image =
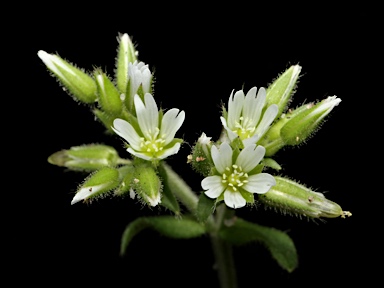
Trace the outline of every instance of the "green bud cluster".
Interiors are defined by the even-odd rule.
[[[151,92],[152,90],[152,76],[148,70],[145,71],[147,76],[150,80],[149,87],[144,91],[142,83],[132,83],[133,80],[129,77],[130,72],[129,69],[133,69],[133,75],[139,69],[145,69],[145,65],[137,60],[137,52],[128,34],[123,34],[118,37],[119,45],[116,60],[116,67],[114,80],[99,68],[95,68],[93,72],[89,73],[55,54],[50,54],[42,50],[38,51],[38,55],[51,73],[74,99],[89,106],[96,117],[105,127],[111,133],[111,127],[114,119],[119,118],[124,119],[130,122],[135,115],[133,104],[133,100],[135,93],[143,96],[145,92]]]
[[[336,106],[342,101],[335,96],[331,96],[317,103],[312,103],[304,104],[294,109],[288,107],[291,102],[294,91],[295,93],[301,67],[297,65],[293,65],[274,81],[267,89],[267,100],[269,104],[278,104],[279,111],[273,124],[258,143],[266,148],[266,157],[270,157],[276,154],[282,148],[286,146],[295,146],[303,143],[311,137],[320,127],[324,119],[332,110]]]

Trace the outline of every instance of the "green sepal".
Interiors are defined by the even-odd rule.
[[[119,186],[115,189],[114,194],[117,196],[123,196],[127,195],[130,191],[134,178],[134,173],[135,169],[133,165],[132,164],[128,164],[118,168],[119,176]]]
[[[230,143],[230,147],[231,146],[233,151],[237,151],[237,155],[235,152],[234,155],[235,159],[236,159],[241,150],[244,149],[244,145],[242,141],[239,137],[237,137]]]
[[[299,216],[299,217],[304,216],[311,218],[322,218],[320,217],[330,218],[351,216],[352,214],[347,211],[343,211],[340,205],[328,199],[321,193],[313,191],[305,186],[287,178],[279,176],[274,176],[276,183],[267,193],[258,196],[259,200],[267,207],[273,208],[275,210],[279,209],[284,214],[289,214]]]
[[[98,94],[98,103],[103,111],[109,114],[114,117],[120,117],[123,107],[122,101],[120,97],[120,93],[108,76],[99,69],[94,72],[94,78],[95,76],[97,86]]]
[[[116,76],[115,74],[117,88],[119,89],[120,93],[126,93],[127,86],[128,80],[128,69],[129,63],[133,63],[137,59],[136,55],[137,53],[133,44],[128,34],[124,34],[120,35],[118,39],[119,43],[116,60]]]
[[[79,171],[94,171],[106,166],[113,166],[117,165],[120,159],[117,152],[113,147],[101,144],[86,144],[88,145],[73,146],[69,149],[64,149],[60,151],[56,152],[52,154],[48,157],[48,162],[51,164],[67,168],[72,170]]]
[[[214,164],[211,155],[211,150],[212,146],[211,137],[207,137],[204,132],[198,139],[196,143],[192,149],[192,153],[188,157],[188,163],[190,163],[193,169],[200,174],[205,177],[210,176],[213,168],[214,168]]]
[[[242,196],[246,201],[248,203],[253,204],[255,202],[254,198],[254,194],[246,191],[242,189],[239,189],[239,191]]]
[[[76,193],[71,203],[72,204],[76,203],[83,200],[90,200],[107,195],[111,191],[115,189],[119,184],[119,173],[116,168],[108,167],[103,167],[101,169],[91,173],[78,188]]]
[[[112,134],[115,132],[112,130],[113,120],[116,118],[109,114],[99,109],[96,108],[92,110],[92,111],[96,118],[106,129],[107,133]]]
[[[205,234],[206,232],[204,225],[201,224],[190,218],[186,217],[181,218],[172,216],[157,216],[153,217],[141,217],[136,219],[127,225],[123,233],[121,241],[120,256],[125,254],[128,246],[132,240],[134,236],[135,236],[144,229],[150,228],[156,231],[162,235],[170,238],[177,239],[189,239],[199,237]]]
[[[281,149],[285,146],[285,142],[283,140],[280,135],[281,128],[286,124],[288,120],[285,114],[283,114],[278,121],[273,124],[262,138],[258,143],[258,144],[262,146],[266,149],[265,156],[266,157],[270,157],[274,155]]]
[[[262,163],[263,161],[264,166],[267,167],[274,169],[278,171],[282,169],[282,168],[279,164],[278,162],[271,158],[270,158],[266,157],[268,158],[263,158]]]
[[[262,226],[254,223],[249,222],[240,218],[235,218],[230,225],[223,225],[218,235],[223,239],[235,245],[243,245],[252,242],[258,242],[265,246],[279,265],[280,267],[289,272],[294,271],[298,265],[298,257],[295,245],[291,238],[284,232],[274,228]]]
[[[172,194],[172,190],[170,187],[169,178],[166,170],[163,165],[159,165],[158,168],[159,176],[161,177],[162,185],[163,183],[162,198],[161,205],[165,207],[175,213],[175,215],[181,215],[179,203],[177,199],[173,193]]]
[[[208,197],[202,192],[199,196],[199,198],[196,211],[195,213],[197,220],[201,222],[205,222],[208,218],[210,216],[213,214],[216,208],[216,200]]]
[[[44,51],[40,50],[38,53],[39,58],[42,60],[47,67],[52,73],[52,76],[56,77],[62,85],[66,88],[66,92],[74,98],[74,99],[86,104],[93,104],[97,99],[97,89],[96,84],[94,80],[90,75],[74,65],[63,59],[59,55],[49,54]]]
[[[249,172],[248,173],[248,174],[253,175],[261,173],[263,170],[265,165],[264,162],[259,164]]]
[[[293,65],[275,79],[271,85],[267,88],[266,93],[266,97],[267,107],[273,104],[278,105],[278,112],[276,116],[277,120],[287,107],[287,106],[292,99],[292,96],[295,90],[301,69],[301,66],[297,65]]]
[[[303,105],[290,113],[286,115],[287,120],[283,127],[281,128],[280,135],[285,144],[293,146],[298,145],[302,143],[315,133],[320,127],[324,117],[330,113],[333,108],[339,104],[341,100],[335,96],[331,96],[315,104],[311,103]]]
[[[134,179],[132,185],[133,190],[137,193],[141,200],[143,200],[145,204],[152,206],[156,206],[161,202],[162,184],[160,180],[154,167],[147,161],[141,161],[141,159],[136,159],[136,162],[134,164],[135,168],[134,173]]]

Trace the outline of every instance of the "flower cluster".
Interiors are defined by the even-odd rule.
[[[258,140],[264,135],[277,115],[278,109],[277,105],[273,104],[266,107],[266,89],[260,88],[257,94],[257,87],[252,87],[245,96],[243,90],[239,90],[235,94],[231,93],[228,103],[228,111],[223,107],[223,115],[220,119],[223,126],[224,131],[223,143],[210,146],[210,152],[205,152],[211,160],[212,166],[211,173],[205,178],[201,182],[202,187],[205,191],[205,195],[217,201],[223,200],[226,205],[231,208],[240,208],[245,206],[247,202],[254,203],[254,198],[253,194],[264,194],[276,183],[274,177],[267,173],[262,173],[262,165],[259,165],[263,159],[265,154],[265,148],[257,144]],[[198,146],[205,147],[210,143],[210,137],[206,137],[204,133],[198,140]]]

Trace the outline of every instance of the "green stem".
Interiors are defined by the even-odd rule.
[[[226,213],[226,209],[225,205],[220,205],[216,211],[215,228],[210,234],[211,244],[213,249],[215,260],[215,267],[217,270],[220,286],[222,288],[237,288],[237,279],[234,260],[233,256],[232,245],[229,243],[224,241],[218,236],[218,232],[223,222]]]
[[[228,243],[224,241],[219,237],[218,233],[225,218],[227,210],[225,205],[217,206],[215,218],[212,214],[207,221],[207,226],[210,231],[209,233],[212,247],[215,259],[215,267],[217,270],[219,280],[221,288],[237,288],[235,264],[232,253],[232,246]],[[195,214],[198,202],[198,198],[196,194],[170,166],[164,162],[161,162],[167,174],[168,180],[171,184],[170,187],[175,195],[187,208],[192,214]]]
[[[197,195],[195,193],[177,173],[173,171],[173,169],[167,164],[163,161],[162,163],[163,167],[166,172],[168,179],[169,183],[172,183],[172,185],[169,185],[171,190],[175,195],[187,208],[190,211],[194,214],[195,211],[197,207],[198,199]]]

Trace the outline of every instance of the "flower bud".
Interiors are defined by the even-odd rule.
[[[194,170],[200,173],[204,176],[208,176],[210,174],[211,170],[214,166],[211,156],[210,152],[212,146],[211,137],[207,137],[205,133],[202,133],[192,151],[192,154],[188,156],[187,163],[191,164]]]
[[[116,83],[117,87],[121,93],[126,93],[127,86],[128,82],[128,69],[129,63],[133,63],[137,58],[137,52],[128,34],[124,33],[118,40],[119,41],[118,54],[116,60]]]
[[[268,207],[280,209],[285,214],[290,214],[298,216],[305,216],[311,218],[321,218],[319,217],[331,218],[351,216],[352,214],[347,211],[343,211],[341,207],[336,203],[328,199],[321,193],[312,191],[303,185],[282,177],[274,176],[276,183],[268,192],[259,196],[259,200]]]
[[[152,85],[153,77],[148,65],[140,61],[136,61],[128,64],[128,80],[125,99],[125,105],[129,112],[133,113],[134,109],[134,99],[136,94],[140,96],[143,100],[145,93],[152,93]]]
[[[95,73],[95,78],[97,86],[98,93],[99,99],[99,104],[102,110],[113,116],[117,117],[121,114],[123,106],[119,91],[118,90],[110,79],[102,72],[98,70]]]
[[[135,166],[134,176],[133,180],[132,189],[135,193],[137,193],[140,198],[145,203],[151,206],[157,206],[161,201],[161,191],[162,187],[161,182],[154,168],[150,163],[143,162]]]
[[[282,74],[267,88],[267,92],[266,96],[267,106],[274,104],[278,104],[278,112],[276,118],[279,118],[282,113],[286,108],[294,92],[301,70],[301,66],[297,65],[293,65]]]
[[[287,114],[288,121],[281,129],[280,134],[284,142],[288,145],[292,145],[292,146],[300,144],[304,141],[315,132],[319,128],[323,118],[331,112],[333,108],[339,104],[342,100],[335,96],[331,96],[313,105],[312,103],[304,105],[296,111],[294,110],[292,114]],[[301,108],[305,106],[305,109]]]
[[[119,196],[124,196],[128,194],[128,192],[131,192],[131,190],[134,178],[134,171],[135,169],[133,165],[129,164],[118,168],[119,174],[119,186],[115,189],[114,194],[114,195]]]
[[[117,151],[113,147],[105,145],[97,144],[88,144],[90,145],[74,146],[67,150],[62,150],[54,153],[48,157],[48,162],[54,165],[60,166],[68,168],[72,170],[78,170],[93,171],[101,168],[107,166],[113,166],[117,165],[119,158]]]
[[[44,63],[47,67],[53,74],[75,99],[87,104],[93,104],[97,99],[97,88],[94,80],[85,72],[64,60],[57,55],[49,54],[44,51],[38,51],[38,56]]]
[[[99,197],[104,197],[111,191],[117,187],[119,183],[119,173],[117,169],[109,167],[104,167],[99,170],[94,172],[87,177],[82,185],[81,184],[70,204],[74,204],[80,201],[85,200],[92,200]]]
[[[279,120],[275,123],[272,126],[259,143],[266,148],[266,152],[265,156],[269,157],[273,155],[283,147],[287,145],[293,146],[301,144],[311,136],[319,129],[324,117],[328,115],[332,110],[336,106],[342,101],[335,96],[331,96],[315,104],[311,103],[303,105],[293,110],[289,110],[286,114],[282,114]]]

